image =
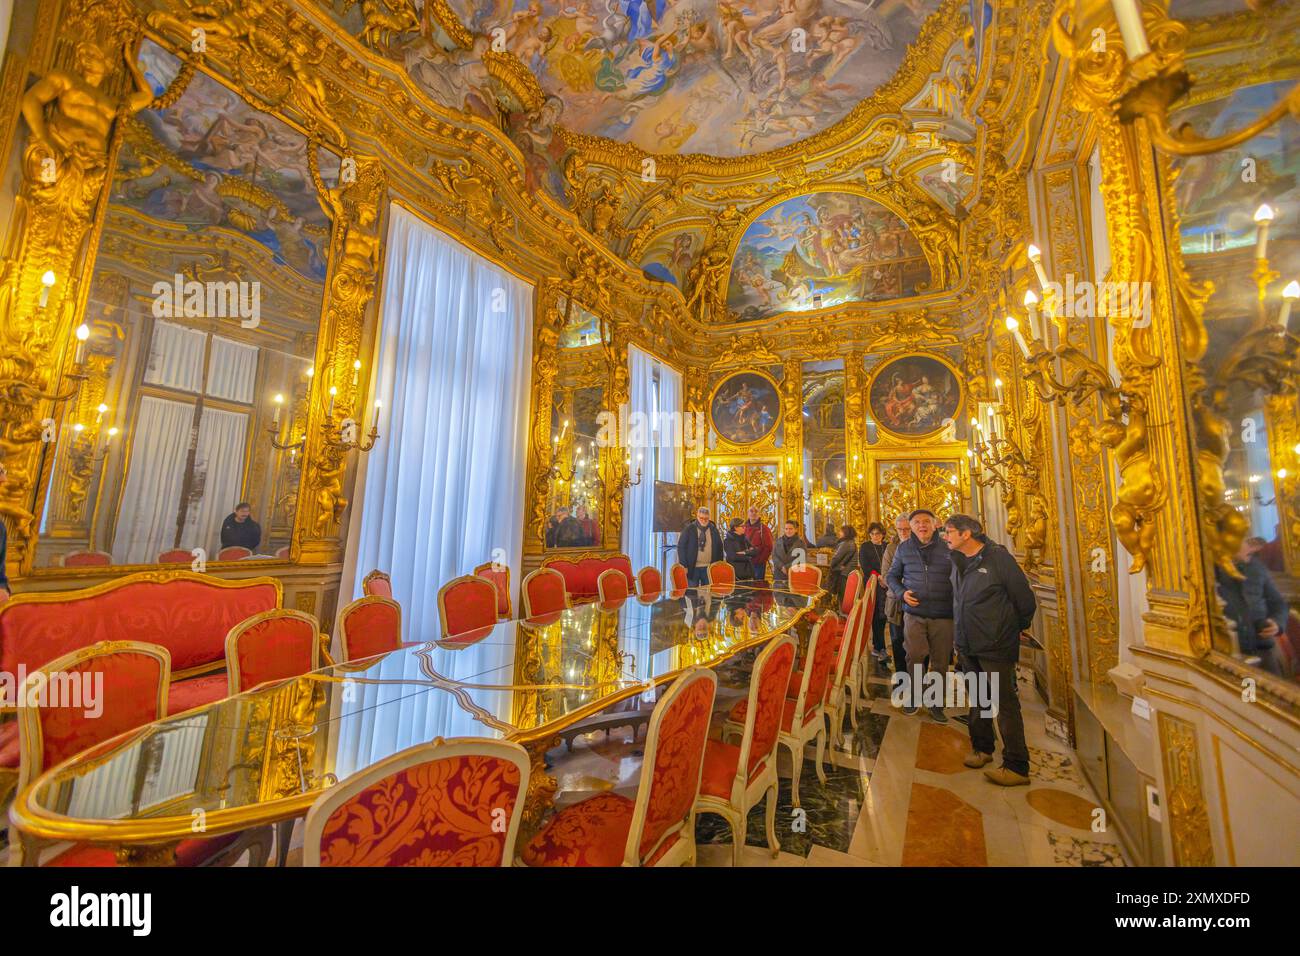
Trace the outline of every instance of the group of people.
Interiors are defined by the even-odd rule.
[[[968,720],[972,751],[964,761],[968,767],[983,768],[992,762],[995,748],[994,715],[1003,741],[1002,767],[985,769],[985,777],[1002,787],[1029,784],[1029,757],[1018,696],[1016,673],[1021,633],[1032,624],[1037,602],[1025,574],[1007,549],[988,538],[976,518],[956,513],[941,525],[932,511],[922,508],[896,518],[892,538],[880,522],[870,523],[866,540],[859,545],[855,527],[845,524],[838,529],[825,589],[839,597],[852,570],[880,575],[884,600],[877,600],[872,625],[872,654],[886,670],[891,655],[896,682],[905,681],[914,691],[902,708],[905,715],[918,714],[920,689],[928,672],[945,685],[955,649],[958,674],[987,676],[977,683],[996,697],[993,701],[972,700]],[[690,585],[706,585],[708,564],[723,559],[733,566],[737,581],[765,582],[768,561],[772,563],[774,587],[787,588],[790,568],[805,559],[812,548],[794,521],[785,521],[781,535],[774,537],[755,508],[749,508],[748,519],[732,518],[724,536],[710,519],[709,510],[703,506],[678,538],[678,561],[686,568]],[[928,712],[938,724],[949,721],[942,706],[931,705]],[[889,649],[884,644],[888,627]]]
[[[545,536],[546,546],[554,548],[587,547],[600,545],[600,529],[597,521],[589,513],[586,505],[578,505],[573,511],[567,506],[559,506],[546,525]]]

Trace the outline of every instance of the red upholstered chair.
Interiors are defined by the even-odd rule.
[[[277,609],[255,615],[233,627],[227,635],[225,655],[228,679],[228,693],[233,696],[265,683],[297,677],[320,668],[320,647],[318,622],[314,616],[301,611],[286,609]]]
[[[650,566],[645,566],[637,573],[637,590],[639,595],[643,597],[658,597],[662,590],[662,576],[657,568]]]
[[[166,564],[191,564],[193,560],[193,555],[191,551],[184,549],[177,548],[164,551],[157,556],[157,563]]]
[[[700,794],[696,803],[696,811],[716,813],[728,821],[733,837],[733,865],[741,865],[749,810],[766,796],[766,832],[769,850],[775,859],[780,849],[774,826],[778,790],[777,749],[783,713],[787,706],[786,692],[794,666],[797,649],[793,636],[785,635],[768,644],[757,657],[753,667],[743,729],[739,746],[711,739],[706,744]]]
[[[846,576],[844,591],[840,607],[840,614],[847,615],[862,595],[863,576],[860,569],[855,568]]]
[[[494,584],[497,592],[497,617],[502,620],[508,620],[512,618],[512,612],[510,570],[509,566],[491,562],[477,566],[472,573]]]
[[[376,569],[368,573],[363,580],[363,594],[369,596],[378,596],[391,599],[393,595],[389,574]]]
[[[821,586],[822,575],[821,570],[817,566],[805,563],[801,568],[791,567],[788,573],[789,589],[794,593],[809,594],[815,593]]]
[[[491,581],[472,575],[462,575],[445,584],[438,592],[438,604],[440,621],[443,638],[469,639],[484,634],[497,623],[498,590]]]
[[[845,620],[843,636],[833,662],[831,674],[826,690],[826,709],[832,745],[843,738],[843,719],[846,701],[851,701],[850,716],[853,728],[857,727],[856,706],[861,671],[860,661],[866,642],[865,637],[870,631],[863,626],[869,619],[865,613],[870,610],[866,600],[856,602]]]
[[[511,866],[531,770],[527,752],[517,743],[474,738],[438,739],[400,752],[348,778],[322,794],[307,813],[302,863],[308,867],[379,867],[386,866],[455,867]]]
[[[626,578],[620,570],[608,569],[600,573],[597,582],[599,601],[604,605],[615,605],[627,599],[629,593]]]
[[[564,577],[551,568],[538,568],[525,577],[522,584],[522,593],[524,616],[529,619],[561,611],[568,607],[568,600]]]
[[[70,551],[62,556],[62,567],[108,566],[112,564],[112,555],[106,552],[91,550]]]
[[[340,649],[343,661],[353,661],[392,651],[402,647],[401,612],[400,605],[388,598],[372,595],[355,600],[344,607],[339,616]]]
[[[691,667],[678,678],[658,702],[651,717],[644,748],[645,757],[635,800],[607,791],[560,810],[524,849],[521,857],[528,866],[661,866],[694,865],[696,853],[694,836],[695,806],[699,791],[705,746],[716,687],[716,675],[704,667]]]
[[[841,621],[832,613],[820,619],[813,627],[805,657],[805,667],[791,675],[792,684],[787,689],[778,742],[790,749],[793,767],[792,784],[793,806],[800,807],[799,785],[806,743],[816,738],[816,770],[819,780],[824,784],[826,780],[822,763],[826,742],[825,701],[836,649],[842,635]],[[743,735],[748,708],[748,701],[740,701],[733,707],[723,728],[723,738]]]
[[[711,588],[716,593],[728,593],[735,587],[735,571],[732,565],[725,561],[716,561],[707,566],[708,582]]]
[[[231,546],[220,549],[217,555],[217,561],[236,561],[251,557],[253,552],[248,548],[240,546]]]
[[[672,584],[674,590],[686,590],[689,586],[689,577],[688,572],[684,565],[675,562],[670,568],[670,577]]]
[[[21,691],[24,700],[34,700],[36,705],[18,709],[20,763],[18,789],[29,786],[43,771],[132,730],[165,717],[171,657],[162,646],[128,641],[106,641],[82,648],[49,662],[29,675]],[[183,841],[175,848],[178,865],[202,866],[234,863],[245,851],[250,851],[250,865],[263,865],[270,851],[270,830],[265,829]],[[77,843],[41,865],[51,866],[100,867],[117,865],[115,850]],[[37,865],[40,860],[41,841],[10,827],[10,863]],[[42,685],[48,687],[52,675],[62,675],[62,687],[83,688],[76,700],[51,702],[36,691]]]

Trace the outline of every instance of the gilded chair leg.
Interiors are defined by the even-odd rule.
[[[828,782],[823,768],[823,756],[826,750],[826,736],[824,732],[819,732],[817,736],[816,765],[816,770],[819,781],[824,785]]]
[[[732,865],[739,868],[742,864],[742,857],[745,844],[745,819],[732,813],[726,816],[730,827],[733,839]]]
[[[791,783],[792,791],[792,804],[794,808],[800,808],[800,801],[799,784],[803,760],[803,749],[800,745],[796,751],[797,744],[786,744],[791,753],[793,767]]]
[[[858,688],[856,684],[851,684],[850,687],[851,700],[849,710],[850,722],[852,729],[856,731],[858,727],[858,722],[857,713],[859,705],[859,701]]]
[[[768,847],[773,859],[778,857],[780,850],[780,845],[776,836],[775,821],[778,791],[778,787],[775,782],[768,790],[766,794],[765,823]]]
[[[282,868],[286,866],[294,825],[297,820],[292,819],[276,823],[276,866]]]

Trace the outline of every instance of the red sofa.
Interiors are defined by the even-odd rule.
[[[21,593],[0,605],[0,670],[16,676],[21,666],[28,674],[60,656],[103,640],[130,640],[161,645],[171,653],[172,681],[168,697],[168,715],[224,698],[228,692],[224,655],[226,635],[231,628],[252,615],[282,606],[282,589],[279,580],[268,577],[226,580],[185,570],[154,570],[129,575],[106,583],[75,591]],[[0,771],[18,767],[17,721],[0,722]],[[0,711],[12,711],[15,701],[2,700]]]
[[[543,559],[542,566],[555,570],[563,576],[571,603],[582,603],[596,600],[598,596],[597,579],[602,572],[612,568],[623,573],[628,583],[629,594],[636,593],[635,578],[629,557],[624,554],[607,554],[601,555],[585,553],[571,556],[556,556]]]

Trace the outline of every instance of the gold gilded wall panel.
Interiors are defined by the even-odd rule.
[[[1160,710],[1157,717],[1163,765],[1165,802],[1169,819],[1168,825],[1174,864],[1180,866],[1214,866],[1215,862],[1208,808],[1204,793],[1196,727],[1188,721]]]

